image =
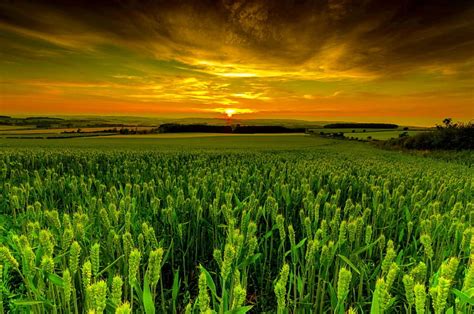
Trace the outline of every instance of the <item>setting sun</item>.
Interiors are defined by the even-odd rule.
[[[232,116],[236,111],[235,109],[227,109],[226,108],[225,113],[230,119]]]

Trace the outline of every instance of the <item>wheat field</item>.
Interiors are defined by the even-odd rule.
[[[24,145],[1,149],[0,154],[0,312],[23,313],[387,313],[469,313],[473,311],[474,285],[473,170],[465,165],[383,151],[358,143],[339,144],[322,138],[311,149],[306,142],[299,147],[284,151],[276,144],[282,140],[275,136],[264,149],[228,145],[234,149],[224,152],[191,146],[186,152],[169,149],[145,149],[140,151],[114,141],[107,150],[57,145],[55,149]]]

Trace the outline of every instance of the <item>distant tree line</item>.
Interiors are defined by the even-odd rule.
[[[49,127],[52,125],[60,124],[65,121],[64,120],[60,118],[38,117],[17,118],[13,118],[9,116],[0,116],[0,125],[24,126],[30,125],[40,127],[38,126],[45,127]]]
[[[474,126],[471,122],[467,123],[453,123],[451,118],[443,119],[443,125],[437,125],[435,130],[432,131],[422,132],[413,136],[401,137],[397,139],[388,140],[383,143],[384,146],[423,150],[470,150],[474,149]]]
[[[375,129],[395,129],[399,127],[399,126],[395,124],[377,123],[332,123],[334,124],[330,124],[324,125],[324,128],[356,128]]]
[[[239,125],[233,126],[219,126],[215,125],[195,124],[177,124],[172,123],[168,124],[162,124],[158,129],[158,133],[182,133],[186,132],[205,133],[226,133],[243,134],[266,133],[303,133],[307,130],[304,128],[291,128],[280,126],[243,126]]]
[[[166,124],[162,124],[158,129],[158,133],[186,133],[190,132],[205,133],[232,133],[232,127],[230,126],[204,125],[206,124],[182,124],[168,123]]]
[[[139,128],[136,127],[121,127],[119,128],[116,127],[112,128],[100,130],[84,131],[84,130],[80,128],[76,129],[78,130],[64,131],[60,133],[66,134],[70,134],[79,133],[83,134],[94,133],[111,133],[128,135],[137,134],[149,134],[156,133],[158,132],[158,128],[137,129]]]
[[[2,115],[0,117],[0,125],[19,126],[30,126],[33,128],[43,129],[58,128],[84,128],[91,127],[128,128],[133,128],[130,126],[128,126],[122,123],[111,123],[98,120],[82,119],[66,119],[51,117],[34,117],[18,118]]]
[[[233,133],[245,134],[262,133],[303,133],[307,130],[304,128],[290,128],[282,126],[242,126],[238,125],[234,128]]]

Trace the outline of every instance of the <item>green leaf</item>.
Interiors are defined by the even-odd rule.
[[[255,263],[262,255],[262,253],[257,253],[252,256],[245,259],[239,266],[239,268],[243,267],[247,267],[247,266]]]
[[[466,303],[472,305],[474,305],[474,298],[469,297],[468,295],[461,291],[457,289],[453,288],[452,291],[461,301],[461,302]]]
[[[174,304],[175,306],[178,295],[180,286],[179,274],[179,270],[178,270],[176,272],[175,270],[173,281],[172,290],[172,294],[173,306]]]
[[[18,306],[32,306],[42,304],[44,303],[44,301],[32,300],[14,300],[10,301],[15,305]]]
[[[233,198],[236,203],[236,207],[239,208],[243,207],[242,206],[242,202],[239,199],[237,195],[238,194],[233,194]]]
[[[172,239],[170,244],[167,250],[165,250],[166,253],[164,257],[163,256],[162,265],[168,260],[169,256],[172,251],[173,246],[174,242],[173,244],[173,239]]]
[[[64,283],[64,282],[62,278],[55,274],[48,274],[48,280],[54,284],[58,286],[63,287]]]
[[[337,294],[334,288],[330,282],[328,283],[329,289],[328,288],[330,297],[331,305],[332,308],[336,308],[338,303]]]
[[[404,210],[406,222],[412,221],[411,220],[411,214],[407,206],[404,206],[403,210],[404,208]]]
[[[153,297],[151,293],[149,284],[148,280],[148,276],[145,276],[143,291],[143,304],[145,311],[146,314],[153,314],[155,313],[155,309]]]
[[[207,270],[201,265],[200,266],[200,270],[205,273],[207,284],[212,293],[214,297],[220,301],[220,299],[217,295],[216,290],[216,286],[211,276]]]
[[[242,314],[246,313],[252,309],[254,307],[252,306],[244,306],[237,309],[234,309],[230,311],[226,311],[225,314]]]
[[[297,290],[299,294],[302,294],[303,286],[303,281],[299,275],[297,278]]]
[[[291,248],[295,250],[303,246],[307,239],[308,238],[304,238],[297,244],[296,244],[294,248]]]
[[[276,225],[262,237],[265,239],[267,239],[272,236],[274,230],[277,228]]]
[[[337,255],[345,262],[359,275],[360,275],[360,271],[357,268],[349,259],[344,256],[340,254]]]
[[[307,238],[302,239],[298,244],[297,244],[289,250],[286,252],[285,253],[285,258],[288,254],[292,253],[296,253],[296,250],[302,246],[306,242]]]
[[[377,240],[373,242],[368,245],[365,246],[358,250],[353,253],[355,255],[357,255],[361,253],[366,251],[376,245],[380,240],[380,238],[377,239]]]
[[[378,297],[378,291],[374,291],[373,294],[372,302],[371,307],[370,314],[380,314],[380,301]]]
[[[124,255],[119,256],[115,261],[114,261],[108,265],[101,271],[96,275],[99,277],[114,265],[123,258],[124,258]]]
[[[142,303],[143,301],[143,291],[140,285],[137,280],[133,283],[134,294],[136,294],[139,299],[139,302]],[[133,296],[132,297],[133,299]]]

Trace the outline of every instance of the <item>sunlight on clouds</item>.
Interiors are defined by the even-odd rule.
[[[244,108],[212,108],[210,109],[201,109],[201,111],[208,112],[214,112],[224,114],[228,116],[229,117],[231,117],[236,114],[243,114],[256,113],[257,111],[252,109]]]
[[[189,57],[180,59],[180,62],[189,66],[197,71],[207,74],[231,79],[234,78],[267,78],[283,80],[301,79],[322,80],[329,80],[350,78],[351,79],[369,80],[377,78],[378,74],[356,69],[340,69],[336,66],[337,62],[343,55],[344,48],[340,47],[336,49],[334,56],[328,47],[325,52],[322,58],[315,57],[297,66],[294,65],[290,67],[284,64],[266,63],[262,61],[253,63],[248,60],[245,64],[207,60],[193,59]],[[238,54],[232,57],[235,59],[241,59],[245,57]]]
[[[256,73],[252,73],[236,72],[232,72],[228,73],[216,73],[216,75],[219,75],[225,77],[256,77],[257,75]]]
[[[225,1],[220,5],[202,1],[124,1],[114,2],[114,7],[103,1],[80,1],[74,6],[58,1],[20,1],[0,3],[0,47],[4,48],[0,70],[8,75],[1,78],[2,100],[12,113],[20,107],[38,111],[49,102],[58,106],[56,111],[85,111],[88,107],[99,112],[102,103],[109,103],[112,112],[118,107],[117,112],[182,112],[216,114],[254,114],[266,117],[270,114],[304,118],[343,115],[353,116],[364,115],[442,115],[458,111],[461,117],[472,117],[473,58],[472,23],[474,10],[451,6],[428,9],[429,5],[412,3],[418,10],[406,10],[406,5],[394,1],[376,2],[332,1],[272,1]],[[78,108],[63,108],[66,103],[74,104]],[[122,104],[114,108],[113,103]]]

